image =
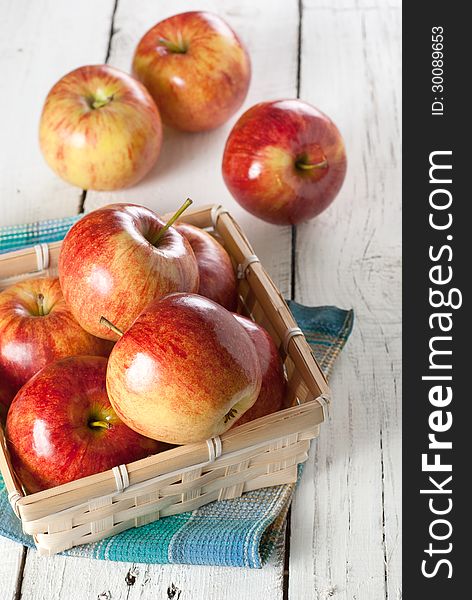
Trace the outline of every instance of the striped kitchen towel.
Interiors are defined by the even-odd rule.
[[[42,243],[48,243],[58,241],[63,239],[68,231],[83,215],[76,215],[59,219],[53,219],[42,221],[32,223],[0,227],[0,254],[12,251]]]
[[[265,563],[274,547],[283,539],[287,511],[296,485],[291,484],[271,487],[246,493],[238,499],[213,502],[192,512],[163,518],[151,524],[125,531],[113,537],[91,544],[79,546],[63,553],[67,555],[117,561],[166,564],[174,563],[233,566],[259,568]],[[325,374],[329,375],[336,359],[351,332],[353,321],[353,312],[330,306],[318,307],[307,307],[294,302],[288,302],[293,314],[307,338]],[[67,223],[56,221],[50,238],[45,235],[46,228],[43,224],[23,227],[23,245],[17,237],[13,243],[10,231],[0,228],[0,252],[36,243],[54,241],[62,238],[73,223],[70,219]],[[35,547],[32,538],[22,532],[21,525],[11,508],[0,476],[0,534],[29,547]]]

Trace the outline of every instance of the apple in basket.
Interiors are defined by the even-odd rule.
[[[197,261],[200,280],[198,293],[215,301],[231,311],[235,311],[237,307],[237,280],[231,260],[225,249],[215,238],[205,231],[192,225],[184,223],[179,223],[174,227],[189,241]]]
[[[326,115],[307,103],[295,99],[259,103],[244,113],[233,127],[225,146],[222,168],[225,183],[236,200],[253,215],[271,223],[283,225],[296,224],[314,217],[320,213],[334,200],[344,181],[346,170],[346,155],[343,141],[337,127]]]
[[[13,401],[7,416],[6,435],[8,447],[14,469],[26,489],[31,493],[58,485],[130,462],[164,450],[167,446],[138,434],[126,426],[117,416],[108,399],[106,391],[106,376],[107,360],[102,357],[69,357],[48,365],[33,377],[18,393]]]
[[[0,293],[0,383],[14,393],[38,371],[49,363],[61,358],[74,355],[87,355],[108,356],[112,347],[112,343],[96,337],[87,332],[77,323],[65,301],[57,278],[34,278],[13,285]]]
[[[148,173],[159,155],[162,138],[162,127],[158,109],[144,86],[129,75],[106,64],[78,68],[65,76],[50,90],[44,105],[40,122],[40,147],[49,166],[63,179],[80,188],[98,190],[114,190],[133,185]]]
[[[199,283],[198,266],[189,242],[170,225],[192,201],[188,200],[166,225],[152,210],[134,204],[113,204],[89,213],[74,225],[64,239],[59,258],[59,277],[64,296],[74,316],[86,331],[103,338],[116,340],[119,336],[100,323],[100,316],[105,315],[120,329],[126,331],[146,305],[152,300],[172,292],[197,292]]]
[[[224,432],[254,404],[261,388],[261,372],[256,350],[247,333],[230,312],[211,300],[195,294],[172,294],[151,303],[116,344],[110,356],[107,371],[107,389],[110,400],[116,412],[127,425],[141,434],[173,444],[183,444],[205,440]]]
[[[285,402],[287,389],[287,385],[284,373],[283,364],[274,341],[266,330],[262,327],[248,318],[235,314],[234,316],[246,331],[254,344],[258,356],[262,374],[262,383],[259,395],[254,405],[246,412],[242,416],[235,424],[237,426],[272,413],[285,408]]]
[[[213,129],[228,120],[241,105],[247,94],[251,73],[249,57],[243,45],[233,30],[219,16],[206,12],[193,11],[176,15],[159,22],[144,35],[137,46],[133,61],[133,73],[148,89],[158,106],[165,123],[178,129],[192,132]]]

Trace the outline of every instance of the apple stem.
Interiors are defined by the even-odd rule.
[[[184,54],[186,53],[188,49],[186,45],[183,41],[181,34],[179,32],[178,37],[178,43],[176,43],[164,38],[159,38],[159,43],[164,46],[173,53]]]
[[[40,292],[37,296],[37,300],[38,310],[39,316],[44,316],[44,295],[41,293]]]
[[[95,99],[91,104],[92,109],[97,109],[102,107],[106,105],[113,100],[113,95],[105,98],[99,99]]]
[[[101,428],[108,429],[110,428],[110,424],[108,422],[104,421],[91,421],[93,422],[89,422],[89,426],[92,427],[99,427]]]
[[[177,211],[167,222],[164,226],[158,233],[156,237],[153,242],[153,246],[157,246],[166,232],[169,228],[169,227],[173,225],[185,210],[192,204],[192,199],[188,198],[184,203]]]
[[[295,166],[299,169],[304,170],[309,170],[325,168],[328,166],[328,162],[326,159],[319,163],[307,163],[303,161],[297,161]]]
[[[117,327],[110,321],[103,316],[101,316],[100,319],[100,324],[101,324],[107,327],[119,336],[121,337],[124,335],[122,330],[121,330]]]

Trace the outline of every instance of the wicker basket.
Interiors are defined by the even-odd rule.
[[[216,205],[188,211],[182,220],[207,229],[222,242],[232,258],[239,280],[239,311],[264,326],[276,342],[285,365],[288,382],[287,408],[278,412],[231,429],[219,437],[175,448],[150,457],[50,489],[26,495],[12,468],[3,433],[0,426],[0,466],[12,506],[20,519],[25,533],[32,534],[40,554],[50,555],[81,544],[97,541],[132,527],[147,524],[162,517],[192,510],[212,501],[238,497],[245,491],[297,481],[297,465],[306,459],[311,439],[317,436],[329,397],[328,386],[305,338],[297,326],[284,300],[256,257],[250,244],[235,221],[227,211]],[[0,289],[22,279],[55,273],[61,244],[59,242],[0,255]]]

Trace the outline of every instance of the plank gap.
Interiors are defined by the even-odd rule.
[[[298,31],[297,54],[297,77],[296,86],[297,98],[300,98],[301,82],[301,65],[302,43],[302,30],[303,8],[303,0],[298,0]]]
[[[283,600],[288,600],[289,596],[290,576],[290,549],[291,527],[291,518],[292,508],[290,505],[286,518],[285,545],[283,580]],[[296,94],[297,99],[300,97],[301,81],[301,65],[302,43],[303,0],[298,0],[297,4],[298,8],[297,48]],[[290,298],[295,301],[296,285],[296,267],[297,229],[295,225],[291,225],[291,250],[290,273]]]
[[[297,42],[297,61],[296,84],[296,97],[300,99],[301,81],[301,66],[302,44],[302,30],[303,8],[303,0],[298,0],[297,4],[298,8],[298,19]],[[296,279],[296,235],[297,231],[295,225],[292,225],[291,230],[291,273],[290,298],[295,301]]]
[[[106,54],[105,63],[108,63],[111,53],[112,43],[113,37],[116,32],[115,27],[115,19],[118,7],[119,0],[115,0],[112,12],[111,19],[109,35],[107,50]]]
[[[290,296],[291,300],[295,300],[296,288],[296,260],[297,238],[297,229],[295,225],[292,225],[291,230],[291,269]]]
[[[287,513],[286,520],[285,543],[284,565],[283,574],[283,600],[288,600],[289,596],[289,588],[290,566],[290,549],[291,527],[291,515],[292,509],[290,505]]]
[[[82,190],[81,193],[79,201],[78,214],[83,214],[85,211],[85,205],[87,193],[87,190]]]
[[[26,563],[27,551],[28,550],[24,545],[22,548],[22,553],[19,566],[16,585],[13,598],[15,600],[21,600],[22,592],[23,575]]]
[[[388,589],[389,591],[388,580],[388,560],[387,556],[386,533],[385,508],[385,480],[384,463],[383,440],[383,434],[382,427],[380,427],[379,437],[380,441],[380,450],[381,472],[381,507],[382,529],[382,543],[384,562],[384,572],[385,594],[385,600],[388,600],[389,596]]]

